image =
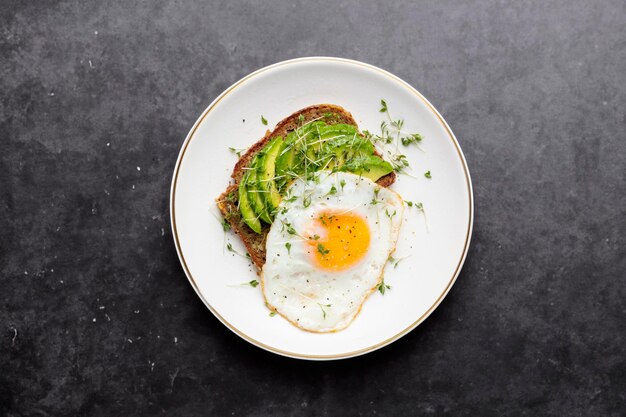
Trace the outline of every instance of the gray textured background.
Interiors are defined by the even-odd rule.
[[[290,2],[281,6],[269,2],[101,1],[1,1],[0,10],[0,416],[233,415],[237,416],[444,415],[493,416],[621,416],[625,414],[624,314],[626,171],[626,3],[619,0],[552,2],[539,1],[395,2]],[[195,295],[179,266],[169,229],[168,202],[171,173],[183,139],[200,112],[227,86],[255,69],[285,59],[309,55],[352,57],[387,69],[416,86],[443,114],[461,142],[473,177],[476,205],[474,240],[462,274],[445,302],[423,325],[394,345],[360,358],[332,363],[307,363],[274,356],[245,343],[215,320]]]

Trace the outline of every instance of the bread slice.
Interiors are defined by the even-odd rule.
[[[225,220],[230,226],[241,238],[254,264],[261,270],[266,260],[266,252],[265,245],[270,226],[262,222],[262,229],[260,234],[256,233],[245,224],[238,209],[238,187],[247,167],[258,152],[273,138],[279,136],[285,137],[290,132],[296,129],[302,122],[302,116],[305,123],[324,118],[329,112],[337,116],[323,119],[329,124],[343,123],[358,126],[350,113],[340,106],[329,104],[321,104],[307,107],[296,112],[279,122],[273,131],[268,130],[265,136],[249,148],[240,158],[236,164],[231,175],[234,181],[219,197],[216,201],[219,209]],[[396,174],[392,172],[378,179],[377,183],[386,188],[395,182]]]

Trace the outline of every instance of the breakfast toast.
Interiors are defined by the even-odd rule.
[[[347,124],[357,127],[357,124],[350,113],[340,106],[328,104],[321,104],[307,107],[296,112],[279,122],[273,131],[268,130],[263,138],[251,146],[240,158],[236,164],[231,175],[233,181],[219,197],[216,202],[226,224],[240,236],[253,262],[260,270],[265,263],[266,259],[266,249],[265,244],[270,225],[265,223],[261,223],[260,233],[254,232],[244,221],[239,209],[239,187],[246,170],[255,156],[272,140],[277,137],[286,137],[289,133],[305,123],[315,120],[324,119],[328,125],[337,124]],[[377,179],[376,183],[381,186],[388,187],[395,182],[396,175],[393,171]]]

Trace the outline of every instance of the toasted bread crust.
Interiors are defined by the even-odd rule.
[[[253,262],[260,271],[266,260],[265,244],[270,225],[262,223],[262,229],[260,234],[253,231],[244,222],[239,212],[237,199],[239,183],[245,173],[245,169],[250,163],[256,154],[273,138],[279,136],[285,137],[290,132],[299,126],[299,118],[304,117],[304,123],[321,118],[328,113],[333,113],[339,116],[328,124],[344,123],[358,126],[350,113],[340,106],[328,104],[322,104],[307,107],[296,112],[279,122],[273,131],[267,131],[264,137],[249,148],[240,158],[236,164],[231,175],[234,181],[216,200],[218,208],[224,218],[241,238]],[[395,182],[396,174],[392,172],[376,181],[382,187],[388,187]]]

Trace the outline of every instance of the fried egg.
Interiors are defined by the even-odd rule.
[[[398,194],[367,179],[350,173],[335,173],[319,172],[317,177],[309,181],[297,180],[291,184],[280,204],[266,241],[266,262],[262,270],[261,281],[265,300],[269,307],[301,329],[316,332],[333,332],[347,327],[357,315],[368,295],[380,285],[387,260],[395,248],[402,221],[403,201]]]

